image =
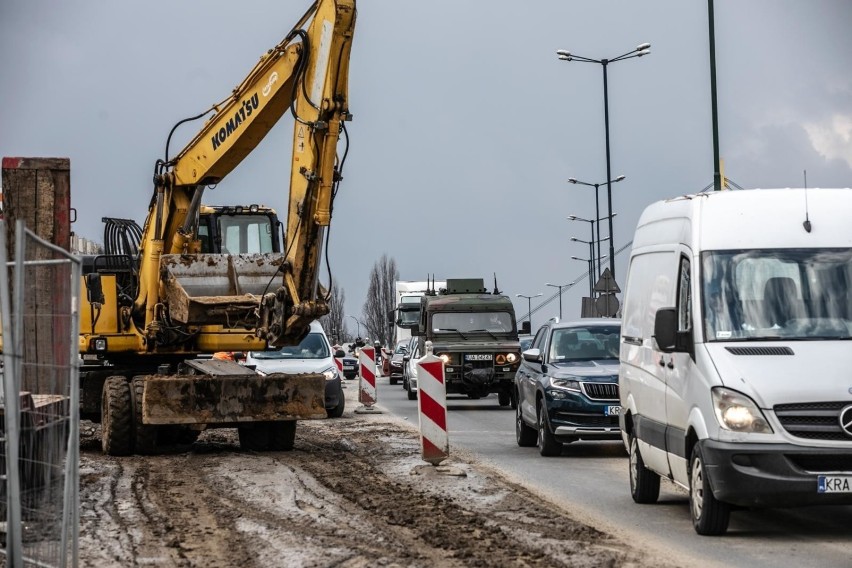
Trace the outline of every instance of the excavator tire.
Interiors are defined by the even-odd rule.
[[[142,405],[144,386],[144,376],[134,376],[131,382],[133,405],[133,411],[135,438],[134,449],[135,453],[148,455],[156,453],[157,449],[157,441],[158,427],[150,425],[143,424],[142,419]]]
[[[294,446],[297,421],[281,421],[279,422],[273,422],[269,423],[269,450],[274,451],[291,451]]]
[[[269,423],[263,422],[258,422],[239,426],[238,432],[241,449],[248,451],[265,451],[269,448],[270,432]]]
[[[102,426],[102,449],[105,454],[115,456],[122,456],[131,455],[133,448],[131,395],[130,387],[126,378],[122,376],[110,376],[105,380],[102,392],[101,418]]]

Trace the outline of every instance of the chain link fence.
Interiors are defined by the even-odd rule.
[[[18,221],[13,238],[14,262],[8,260],[5,224],[0,220],[0,314],[3,342],[2,435],[3,447],[0,492],[0,518],[6,518],[0,536],[0,562],[11,567],[33,566],[46,567],[78,566],[79,490],[79,397],[78,312],[81,269],[80,259],[38,237]]]

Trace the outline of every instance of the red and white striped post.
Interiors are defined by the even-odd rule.
[[[380,412],[372,406],[377,402],[376,375],[375,350],[373,347],[365,347],[360,348],[359,361],[359,401],[363,406],[355,410],[356,413],[376,413]]]
[[[340,357],[335,357],[335,362],[341,381],[344,377],[343,370],[343,359]]]
[[[422,459],[436,466],[449,456],[449,442],[447,428],[447,416],[446,387],[443,361],[432,353],[431,342],[427,342],[426,350],[428,354],[417,361],[418,379],[418,404],[422,455]]]

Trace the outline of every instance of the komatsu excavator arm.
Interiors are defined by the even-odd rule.
[[[212,116],[176,157],[158,161],[154,177],[155,190],[141,238],[138,293],[132,307],[132,319],[146,337],[153,340],[160,330],[163,316],[187,326],[230,325],[236,318],[273,346],[297,342],[312,320],[329,311],[318,278],[324,237],[331,218],[333,195],[340,177],[337,144],[349,115],[348,100],[348,66],[356,14],[354,0],[317,0],[284,40],[266,53],[227,99],[211,108]],[[216,184],[232,171],[257,145],[288,110],[295,118],[289,187],[289,207],[285,233],[284,258],[212,260],[196,253],[200,250],[197,231],[198,212],[205,186]],[[227,283],[220,286],[211,283],[225,276]],[[273,172],[269,184],[281,181]]]

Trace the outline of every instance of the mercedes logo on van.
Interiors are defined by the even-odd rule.
[[[852,437],[852,405],[848,405],[841,410],[839,417],[839,421],[840,425],[843,430],[848,436]]]

